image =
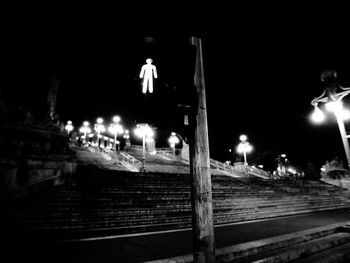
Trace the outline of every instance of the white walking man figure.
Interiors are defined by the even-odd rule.
[[[142,92],[145,93],[147,92],[147,86],[150,93],[153,93],[153,77],[155,78],[159,77],[157,75],[156,67],[153,65],[152,64],[153,60],[150,58],[146,59],[146,61],[147,64],[144,64],[141,69],[141,71],[139,77],[142,78],[143,78],[143,85]]]

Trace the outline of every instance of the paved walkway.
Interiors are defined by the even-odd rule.
[[[96,262],[100,263],[111,262],[141,262],[188,254],[192,254],[192,234],[191,230],[185,230],[174,232],[124,237],[92,241],[63,243],[59,244],[17,244],[3,244],[4,251],[9,254],[12,260],[7,262],[27,262],[34,260],[33,262],[85,262]],[[244,223],[218,227],[215,228],[216,247],[218,248],[241,243],[280,235],[340,222],[350,221],[350,209],[343,209],[341,210],[315,213],[256,222]]]

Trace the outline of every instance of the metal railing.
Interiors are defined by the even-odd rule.
[[[234,176],[240,176],[238,177],[246,176],[250,174],[256,176],[267,179],[271,177],[270,173],[258,168],[238,163],[232,165],[225,163],[212,159],[210,159],[210,163],[211,169],[215,169]],[[118,157],[117,161],[121,162],[125,166],[127,166],[132,169],[139,170],[142,166],[142,162],[124,151],[120,151]],[[162,148],[156,148],[157,154],[162,155],[168,157],[174,157],[174,153],[172,148],[168,147]],[[129,148],[136,150],[142,151],[143,147],[138,145],[133,145]],[[175,156],[181,156],[181,149],[175,149]],[[115,158],[114,151],[110,151],[106,154],[109,154],[114,160]],[[182,158],[183,161],[189,162],[189,158]]]
[[[220,170],[233,175],[237,175],[237,173],[239,173],[247,175],[251,174],[252,175],[267,179],[271,177],[271,175],[267,172],[261,169],[254,167],[242,164],[235,164],[234,166],[211,159],[210,161],[210,165],[218,170]]]
[[[236,172],[243,172],[238,170],[233,166],[222,162],[212,159],[210,159],[210,166],[215,168],[215,169],[234,175],[238,173]]]
[[[125,152],[120,152],[118,156],[118,161],[122,163],[123,165],[128,167],[130,169],[134,169],[139,171],[142,166],[142,162],[135,158],[129,154]]]

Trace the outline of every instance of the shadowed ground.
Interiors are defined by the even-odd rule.
[[[2,248],[10,258],[16,262],[21,262],[31,260],[35,260],[32,262],[97,262],[101,263],[108,262],[141,262],[188,254],[192,254],[192,234],[191,230],[185,230],[183,231],[136,236],[122,237],[111,239],[53,244],[37,244],[33,243],[27,244],[12,243],[3,244]],[[339,222],[350,221],[350,213],[349,209],[329,211],[309,214],[255,222],[218,227],[215,228],[216,247],[218,248],[241,243],[294,232]]]

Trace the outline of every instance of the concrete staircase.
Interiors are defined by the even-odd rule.
[[[77,167],[77,174],[72,185],[61,185],[44,192],[22,200],[15,200],[2,206],[0,218],[1,230],[5,239],[18,239],[63,240],[80,239],[168,230],[191,228],[190,179],[189,174],[143,173],[137,173],[125,171],[101,169],[91,165],[85,165]],[[219,225],[320,211],[350,207],[350,200],[347,191],[318,181],[272,180],[265,180],[257,178],[236,178],[219,175],[212,175],[214,220],[215,225]]]

